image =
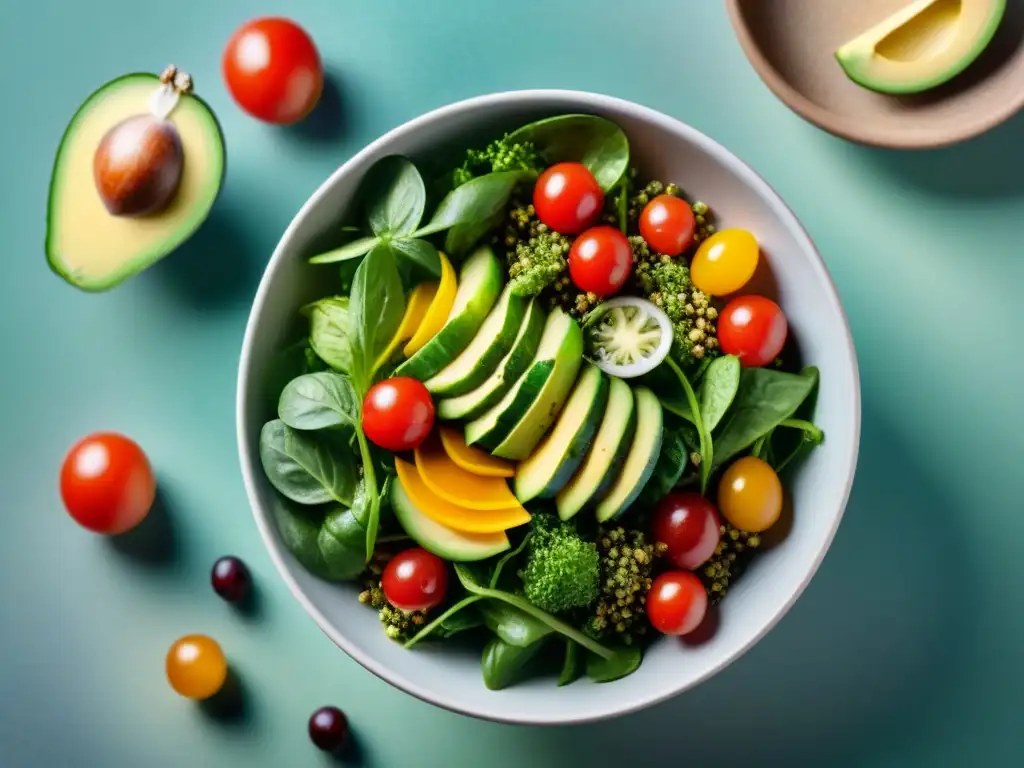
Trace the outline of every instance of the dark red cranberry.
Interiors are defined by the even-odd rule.
[[[325,706],[315,711],[310,718],[308,727],[310,738],[319,749],[329,752],[338,749],[346,739],[348,732],[348,725],[347,718],[341,710],[332,706]]]
[[[211,583],[216,593],[225,600],[232,603],[236,603],[245,599],[251,586],[251,579],[248,569],[240,559],[232,556],[226,556],[219,559],[214,563],[211,574]]]

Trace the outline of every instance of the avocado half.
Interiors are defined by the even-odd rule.
[[[905,94],[922,92],[947,82],[968,67],[990,43],[1005,13],[1006,0],[917,0],[838,48],[834,55],[849,78],[867,89],[887,94]]]
[[[189,89],[180,93],[165,115],[163,109],[155,120],[180,140],[178,165],[169,198],[154,209],[139,215],[116,215],[105,202],[94,166],[101,145],[117,126],[152,116],[154,96],[168,81],[150,73],[133,73],[112,80],[93,92],[76,112],[63,134],[55,160],[49,190],[45,250],[50,267],[70,284],[84,291],[106,291],[165,257],[189,238],[207,217],[219,193],[227,162],[222,130],[211,108]],[[116,146],[108,153],[118,159],[117,152],[125,148]]]

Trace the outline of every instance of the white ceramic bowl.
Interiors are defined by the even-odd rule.
[[[368,670],[406,692],[450,710],[498,721],[540,724],[579,723],[624,714],[679,694],[722,670],[766,634],[794,603],[818,568],[840,523],[854,476],[860,431],[860,390],[855,351],[842,306],[824,264],[793,213],[754,171],[717,143],[676,119],[630,102],[588,93],[562,91],[524,91],[489,95],[449,105],[408,122],[375,141],[333,173],[300,210],[283,235],[260,283],[244,337],[237,390],[237,426],[242,472],[255,519],[272,558],[291,591],[328,637]],[[362,176],[377,158],[394,152],[422,158],[442,146],[516,127],[538,117],[570,111],[593,112],[618,122],[629,136],[634,162],[644,175],[679,183],[688,194],[710,204],[721,226],[745,227],[757,234],[777,285],[777,298],[786,313],[805,360],[821,369],[816,418],[827,439],[802,465],[790,484],[795,522],[783,542],[758,556],[721,605],[720,624],[712,639],[693,647],[665,637],[650,648],[637,673],[607,685],[584,680],[561,689],[550,679],[537,679],[494,693],[482,685],[479,654],[428,642],[409,652],[384,637],[375,613],[357,602],[355,586],[326,583],[307,573],[281,544],[271,513],[277,498],[264,476],[257,451],[261,425],[271,418],[279,391],[267,371],[275,354],[295,333],[298,306],[329,291],[315,281],[330,273],[305,263],[313,241],[338,224]]]

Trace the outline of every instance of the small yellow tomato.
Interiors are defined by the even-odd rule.
[[[171,647],[166,658],[166,676],[173,689],[181,696],[192,699],[206,699],[217,693],[223,686],[227,678],[228,668],[226,660],[220,645],[208,636],[196,634],[179,638]]]
[[[720,480],[717,499],[719,511],[732,525],[741,530],[754,533],[765,531],[778,521],[783,505],[783,489],[777,474],[765,461],[752,456],[747,456],[738,460],[727,469]]]
[[[739,290],[751,279],[757,267],[760,249],[756,238],[748,231],[740,229],[727,229],[716,233],[702,242],[692,260],[690,269],[692,282],[700,291],[713,296],[723,296]]]

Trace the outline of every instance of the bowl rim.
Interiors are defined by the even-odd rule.
[[[486,721],[527,725],[570,725],[597,722],[640,711],[695,688],[740,658],[765,637],[790,610],[816,573],[830,548],[846,511],[858,462],[861,427],[861,400],[859,367],[850,325],[833,280],[814,243],[796,215],[768,183],[748,165],[722,145],[686,123],[657,110],[625,99],[587,91],[560,89],[529,89],[500,91],[459,100],[431,110],[389,130],[335,169],[304,203],[284,231],[264,270],[246,323],[236,382],[236,436],[243,480],[250,508],[267,552],[294,597],[314,621],[322,633],[367,671],[414,697],[447,710]],[[510,102],[531,102],[538,101],[565,101],[581,109],[615,108],[684,135],[691,143],[719,159],[788,218],[796,237],[813,257],[811,264],[826,288],[825,301],[842,319],[842,339],[852,374],[853,426],[851,457],[839,506],[823,545],[809,564],[801,582],[776,613],[733,654],[714,664],[688,683],[665,693],[635,699],[576,716],[571,713],[555,717],[538,716],[523,710],[484,714],[464,705],[456,697],[418,685],[370,657],[338,630],[305,595],[282,557],[269,514],[262,510],[255,473],[259,461],[253,461],[249,449],[252,437],[244,418],[249,408],[248,379],[256,328],[269,294],[270,282],[266,278],[273,272],[307,214],[343,175],[396,140],[465,111],[486,111],[487,107]]]
[[[753,37],[740,8],[741,0],[727,0],[728,15],[735,34],[746,57],[759,77],[775,96],[800,117],[833,135],[862,145],[883,148],[917,150],[940,149],[961,143],[981,135],[1003,124],[1024,108],[1024,89],[1015,98],[1007,100],[999,109],[963,122],[958,127],[939,132],[931,131],[898,132],[883,129],[867,130],[810,100],[791,85],[763,54]]]

